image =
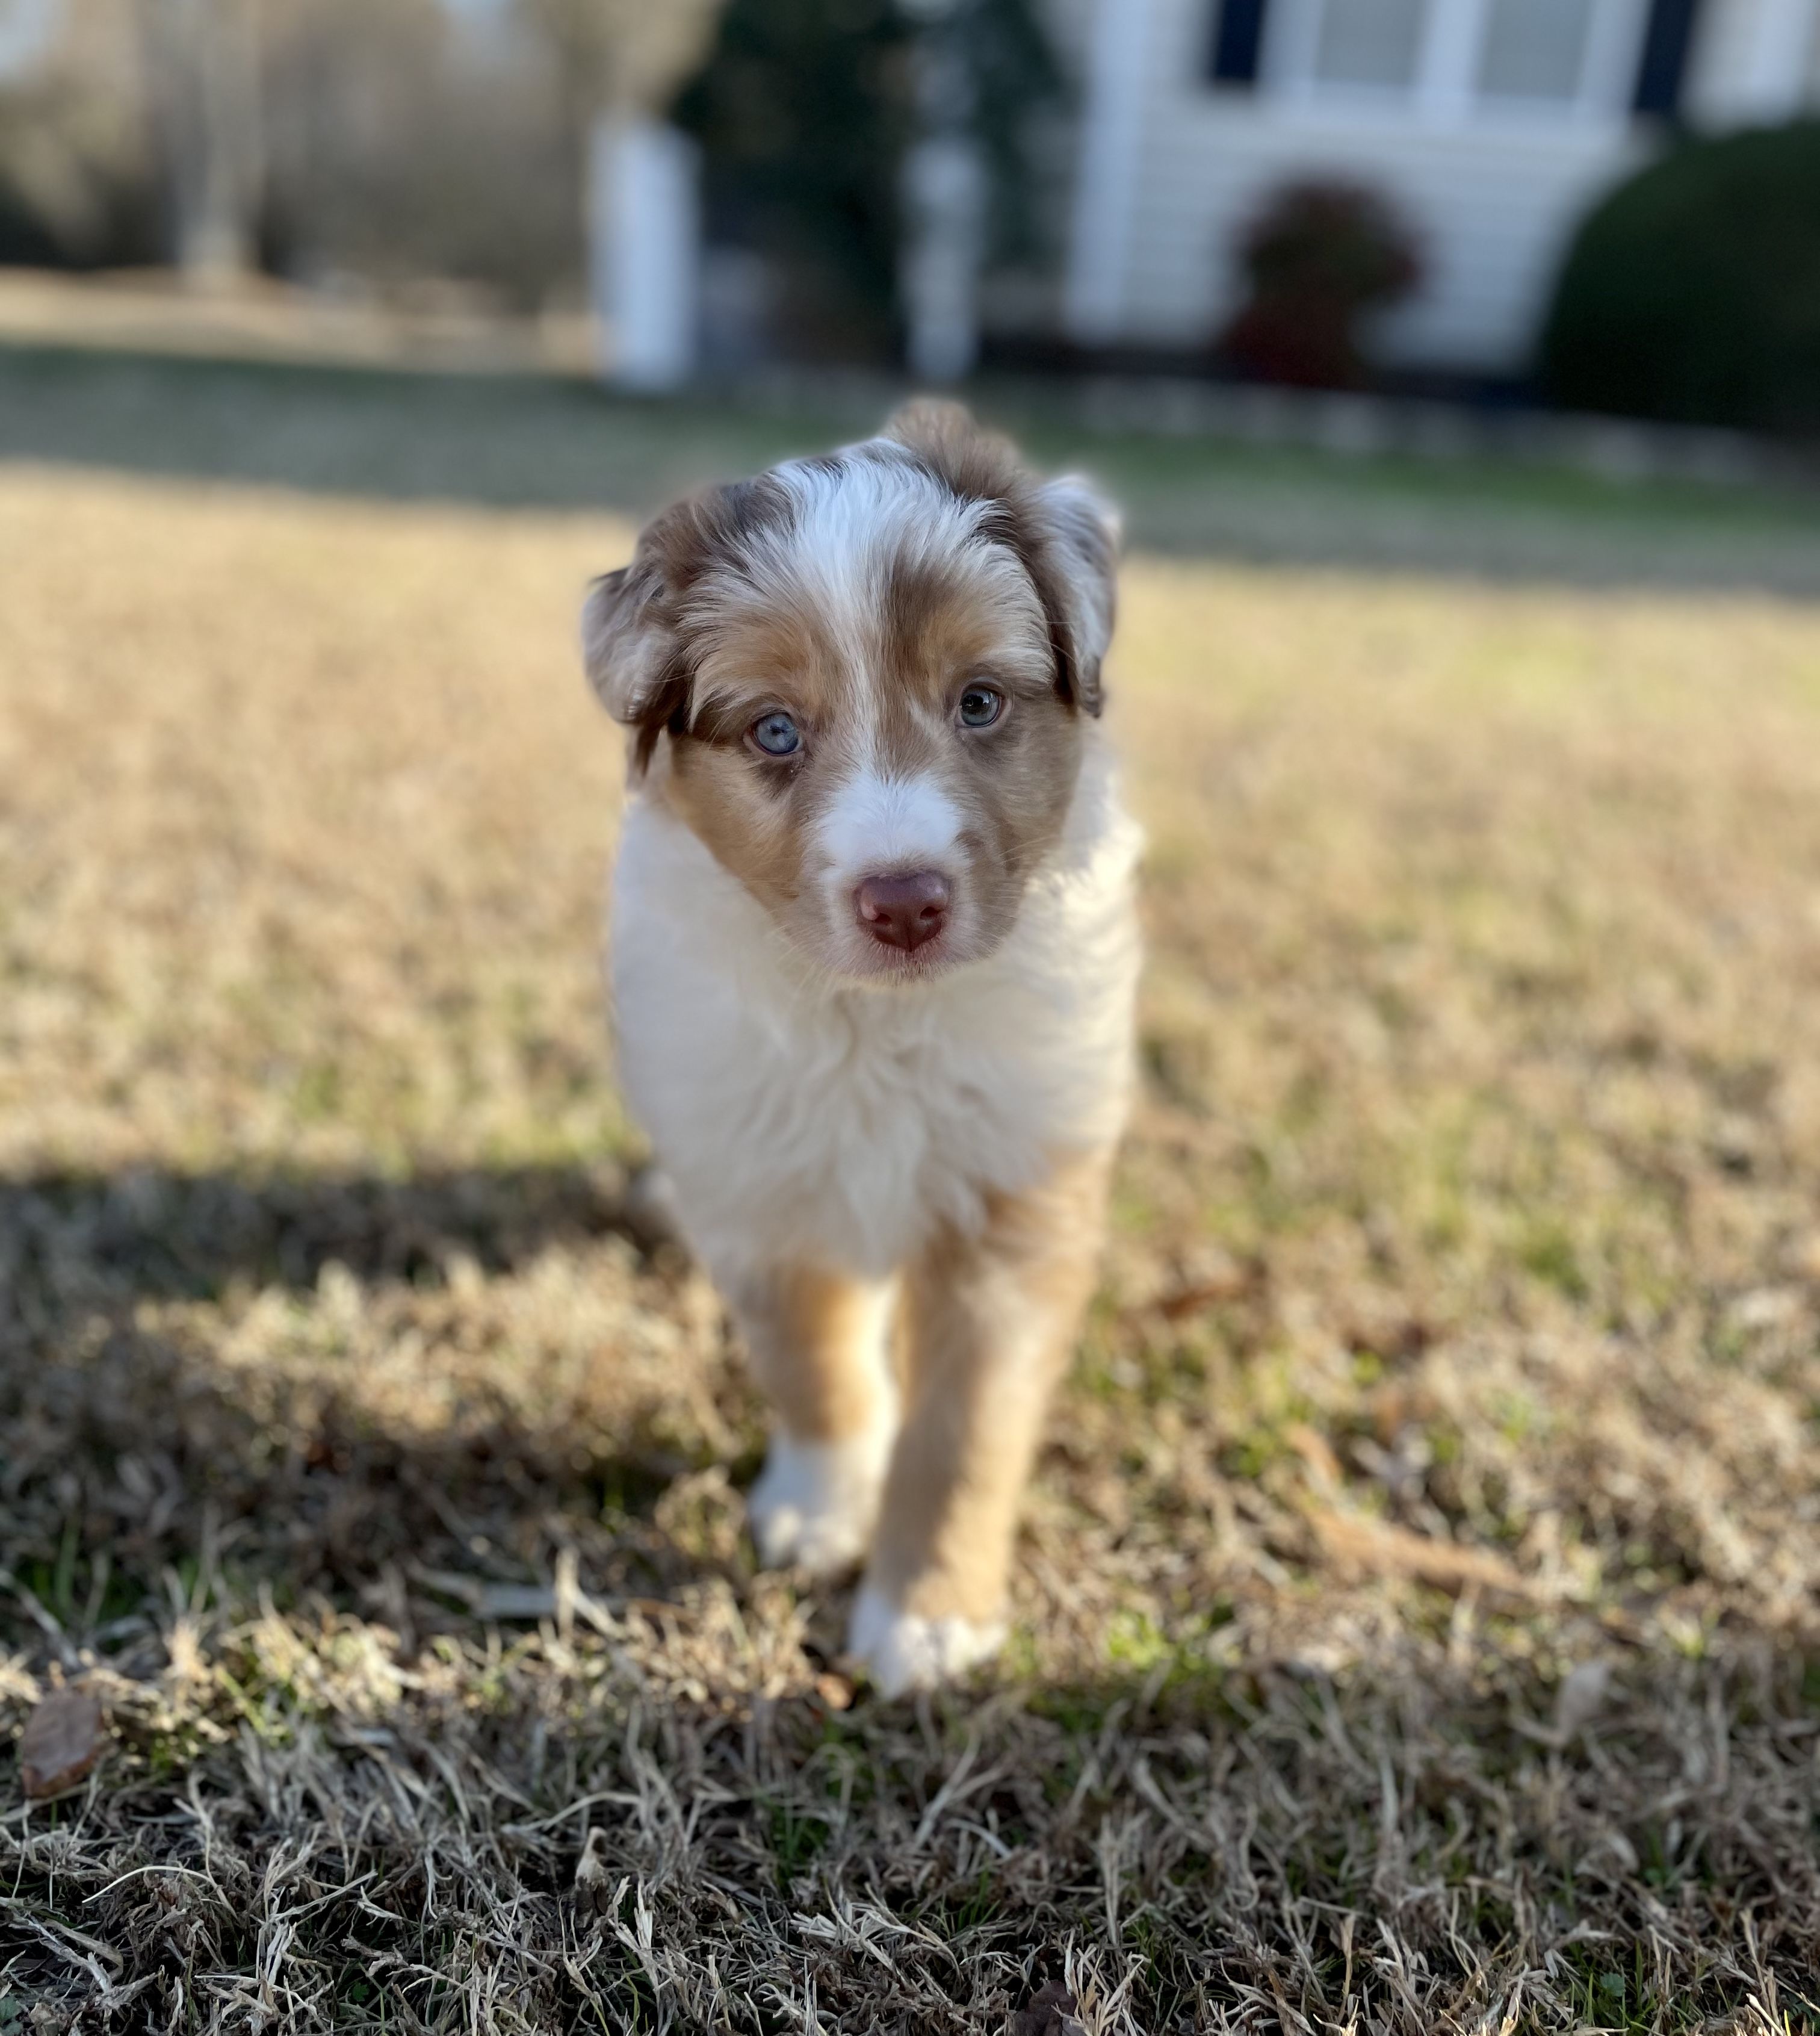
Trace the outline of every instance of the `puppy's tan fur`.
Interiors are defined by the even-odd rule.
[[[872,1553],[872,1574],[880,1587],[914,1615],[933,1622],[955,1618],[985,1628],[1000,1616],[1019,1498],[1036,1448],[1049,1393],[1068,1359],[1079,1318],[1092,1290],[1101,1242],[1109,1171],[1105,1155],[1064,1159],[1037,1189],[990,1198],[985,1224],[977,1233],[945,1231],[910,1269],[905,1288],[906,1354],[910,1378],[908,1417],[897,1438]]]

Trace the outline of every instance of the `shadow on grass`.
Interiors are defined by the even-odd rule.
[[[239,1280],[258,1287],[315,1288],[326,1266],[338,1263],[359,1280],[436,1281],[458,1254],[491,1275],[516,1270],[553,1243],[579,1244],[618,1234],[646,1250],[661,1241],[629,1201],[617,1171],[546,1165],[426,1170],[404,1178],[353,1172],[263,1176],[141,1167],[114,1174],[51,1171],[0,1180],[0,1325],[10,1308],[44,1314],[74,1306],[132,1299],[209,1299]]]
[[[711,398],[639,402],[564,379],[197,360],[96,351],[0,345],[0,458],[151,475],[232,481],[394,501],[450,501],[496,507],[610,511],[641,518],[681,492],[874,431],[895,398],[884,382],[831,380],[816,390],[763,405]],[[1044,463],[1086,466],[1119,500],[1134,548],[1256,564],[1419,571],[1583,586],[1760,589],[1807,599],[1820,595],[1820,505],[1805,494],[1690,483],[1632,484],[1562,469],[1357,458],[1083,432],[1061,393],[1014,384],[977,392],[982,412],[1019,435]]]
[[[621,1199],[586,1171],[556,1167],[264,1181],[169,1174],[34,1178],[0,1185],[11,1317],[0,1317],[0,1640],[12,1677],[104,1665],[119,1750],[93,1793],[25,1818],[0,1780],[0,1979],[102,2022],[130,1986],[148,2026],[208,2027],[247,1992],[335,1989],[335,2027],[460,2027],[464,2000],[509,1996],[526,2027],[801,2028],[808,1999],[827,2028],[999,2031],[1042,1978],[1068,1979],[1105,2030],[1685,2028],[1758,1999],[1796,2027],[1820,1954],[1814,1691],[1797,1652],[1767,1633],[1729,1635],[1724,1659],[1614,1655],[1611,1680],[1566,1715],[1557,1634],[1441,1646],[1384,1626],[1359,1663],[1329,1673],[1283,1656],[1215,1659],[1204,1620],[1182,1620],[1143,1667],[1042,1672],[916,1702],[827,1688],[846,1597],[756,1574],[730,1471],[756,1426],[734,1371],[706,1339],[647,1370],[637,1393],[560,1377],[527,1391],[514,1318],[461,1287],[458,1259],[513,1274],[552,1245],[575,1245],[578,1284],[616,1283],[623,1314],[684,1318],[677,1276],[625,1249]],[[565,1626],[550,1584],[568,1558],[601,1615]],[[390,1389],[364,1373],[414,1337],[433,1360]],[[447,1350],[462,1390],[433,1420],[415,1403]],[[236,1281],[279,1299],[237,1314]],[[1284,1587],[1312,1604],[1317,1576]]]
[[[0,1420],[6,1503],[0,1567],[26,1580],[54,1616],[79,1632],[213,1545],[233,1548],[232,1567],[289,1603],[309,1589],[356,1597],[391,1564],[473,1569],[498,1582],[545,1578],[564,1518],[604,1557],[674,1480],[744,1449],[699,1382],[690,1417],[674,1414],[677,1367],[639,1326],[654,1322],[681,1355],[687,1268],[639,1214],[616,1170],[525,1166],[429,1171],[401,1179],[356,1173],[257,1177],[152,1170],[0,1178]],[[687,1352],[698,1373],[707,1363],[741,1419],[740,1388],[710,1317]],[[647,1589],[683,1573],[668,1559],[639,1572]],[[560,1295],[539,1292],[539,1265],[556,1264]]]

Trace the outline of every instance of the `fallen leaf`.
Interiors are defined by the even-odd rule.
[[[55,1689],[40,1701],[31,1714],[19,1743],[21,1770],[24,1794],[39,1800],[59,1794],[80,1782],[96,1766],[106,1745],[102,1706],[94,1691],[80,1685]]]
[[[1328,1558],[1338,1568],[1364,1576],[1399,1575],[1411,1577],[1441,1589],[1458,1589],[1475,1585],[1527,1598],[1538,1596],[1537,1589],[1507,1561],[1487,1550],[1457,1547],[1381,1521],[1321,1507],[1311,1507],[1307,1515]]]

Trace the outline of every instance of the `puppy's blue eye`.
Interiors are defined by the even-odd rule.
[[[768,756],[782,757],[793,754],[801,748],[802,738],[800,730],[791,716],[782,711],[771,712],[757,721],[750,731],[750,737],[757,748]]]
[[[959,703],[959,718],[964,727],[982,728],[993,725],[1004,711],[1004,696],[994,688],[980,683],[970,685],[962,694]]]

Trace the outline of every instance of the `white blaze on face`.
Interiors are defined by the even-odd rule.
[[[831,467],[825,462],[793,462],[778,470],[778,479],[794,500],[795,520],[780,541],[779,572],[814,606],[820,632],[842,661],[848,696],[827,767],[845,767],[813,828],[808,866],[816,873],[840,964],[865,975],[881,965],[878,948],[857,928],[854,892],[869,878],[932,871],[948,879],[954,899],[945,959],[964,950],[974,910],[968,898],[962,810],[937,772],[917,767],[913,756],[895,758],[884,734],[880,685],[887,657],[887,594],[893,572],[906,565],[946,575],[981,601],[996,600],[1010,618],[1006,630],[1028,624],[1036,597],[1021,568],[985,545],[979,534],[987,504],[962,499],[895,450]],[[938,754],[947,731],[936,713],[925,748]]]
[[[816,838],[833,903],[839,910],[862,880],[872,876],[933,870],[958,884],[961,816],[950,795],[931,775],[890,777],[872,767],[857,770],[840,788],[818,822]]]

